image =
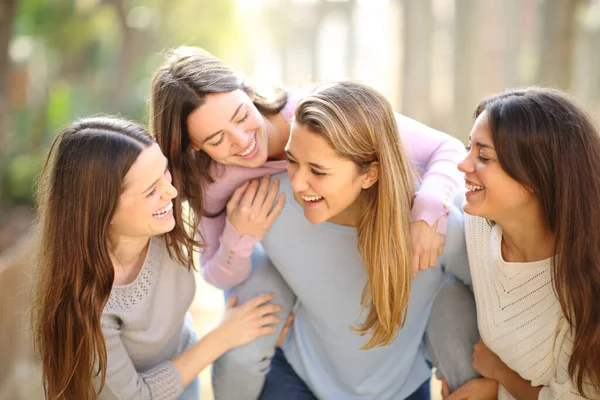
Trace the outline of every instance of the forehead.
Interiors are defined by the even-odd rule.
[[[322,159],[327,158],[341,158],[324,138],[320,135],[312,132],[302,125],[293,122],[291,129],[290,136],[286,149],[292,153],[295,157],[300,158]]]
[[[142,150],[142,151],[125,176],[123,182],[124,190],[144,190],[163,174],[166,164],[166,160],[159,147],[156,142]]]
[[[192,135],[206,136],[224,128],[230,121],[239,105],[250,100],[247,94],[243,91],[239,89],[230,92],[218,93],[213,93],[206,95],[204,104],[198,107],[188,116],[187,123],[188,130]]]
[[[493,141],[492,136],[488,121],[488,116],[487,111],[484,110],[476,119],[474,125],[470,134],[471,141],[478,141],[484,144],[492,145]]]

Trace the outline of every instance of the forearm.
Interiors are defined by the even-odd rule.
[[[212,330],[189,349],[172,361],[175,366],[178,370],[182,379],[183,385],[186,386],[196,378],[204,368],[211,364],[223,354],[231,349],[226,342],[221,338],[217,330]]]
[[[249,275],[251,268],[251,255],[256,244],[261,239],[246,235],[240,235],[230,223],[227,221],[220,237],[213,243],[209,243],[209,247],[203,255],[201,262],[201,271],[205,280],[214,286],[223,290],[229,289],[243,282]]]
[[[505,365],[501,365],[496,371],[493,377],[496,380],[517,400],[537,400],[539,396],[542,386],[532,387],[531,382],[524,379],[518,374]]]

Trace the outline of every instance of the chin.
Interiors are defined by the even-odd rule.
[[[327,220],[327,218],[323,218],[318,216],[307,214],[305,211],[304,215],[307,220],[311,223],[317,225],[321,224]]]

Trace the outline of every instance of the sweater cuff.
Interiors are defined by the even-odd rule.
[[[141,374],[140,374],[151,391],[152,398],[161,399],[176,399],[180,396],[184,389],[182,378],[178,370],[172,362],[165,362]]]
[[[255,237],[248,235],[240,235],[227,219],[226,221],[225,227],[220,239],[220,247],[219,251],[223,254],[235,254],[235,255],[248,257],[252,254],[254,247],[263,237]]]

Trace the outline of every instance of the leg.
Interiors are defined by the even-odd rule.
[[[213,363],[212,380],[215,399],[220,400],[257,399],[260,393],[270,366],[271,360],[275,353],[275,345],[295,302],[295,297],[292,291],[279,273],[274,267],[261,246],[256,245],[252,257],[252,272],[246,281],[226,293],[226,297],[233,295],[238,296],[238,305],[264,293],[275,293],[274,303],[281,305],[285,310],[278,314],[282,321],[277,327],[277,334],[260,337],[248,345],[230,350]]]
[[[264,387],[260,396],[259,400],[278,400],[282,399],[291,400],[318,400],[306,385],[302,379],[298,377],[293,369],[286,359],[282,350],[278,348],[275,356],[272,360],[271,370],[267,375]]]
[[[479,340],[479,336],[474,296],[470,287],[471,282],[464,236],[464,228],[462,214],[458,209],[454,209],[448,218],[448,233],[443,254],[440,258],[442,266],[456,275],[447,273],[441,290],[434,301],[425,334],[425,342],[427,346],[431,362],[438,369],[438,376],[446,379],[451,391],[456,389],[468,381],[480,376],[472,368],[473,345]]]

